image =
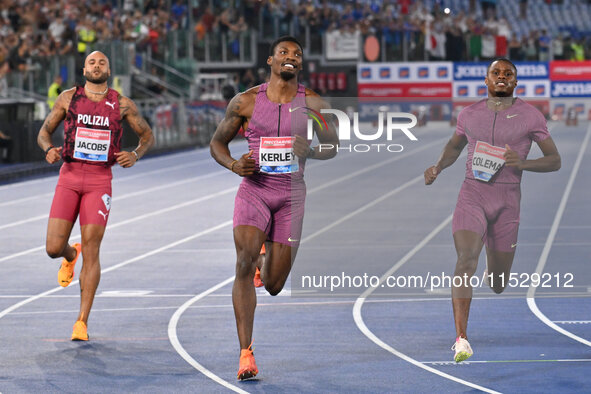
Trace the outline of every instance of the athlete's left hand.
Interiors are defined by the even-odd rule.
[[[520,170],[522,169],[522,165],[523,161],[519,158],[519,155],[506,144],[506,150],[504,154],[503,155],[505,159],[505,165],[509,167],[514,167]]]
[[[132,166],[136,163],[136,156],[131,152],[125,151],[121,151],[115,153],[117,163],[122,167],[127,168],[131,167]]]
[[[295,141],[293,146],[294,152],[300,159],[306,159],[310,150],[310,146],[308,142],[305,138],[300,135],[296,135]]]

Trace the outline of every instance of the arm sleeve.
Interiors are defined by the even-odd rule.
[[[546,139],[550,136],[547,126],[547,122],[542,113],[535,109],[536,114],[533,118],[533,123],[529,132],[530,140],[537,142],[542,141]]]

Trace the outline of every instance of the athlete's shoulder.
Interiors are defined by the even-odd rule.
[[[305,96],[308,97],[320,97],[320,95],[311,89],[309,88],[305,88]]]
[[[70,103],[71,102],[73,97],[76,92],[78,87],[76,86],[61,92],[56,100],[54,107],[55,108],[63,108],[64,110],[68,110]]]
[[[329,103],[322,97],[317,93],[311,89],[307,88],[305,90],[305,94],[306,106],[316,110],[325,109],[330,107]]]
[[[537,116],[543,116],[542,112],[536,107],[520,98],[516,98],[514,105],[517,108],[521,111],[530,112],[534,115]]]
[[[118,93],[119,108],[121,119],[125,118],[127,116],[134,116],[140,114],[135,103],[132,99]]]
[[[253,112],[256,101],[256,97],[260,89],[260,85],[251,88],[243,92],[238,93],[232,98],[228,104],[226,111],[227,115],[244,117],[248,118],[251,117]]]
[[[529,120],[528,124],[532,127],[536,128],[541,127],[546,127],[546,123],[547,121],[545,115],[536,107],[531,104],[526,102],[518,97],[514,104],[514,109],[527,119]]]
[[[255,99],[256,101],[256,96],[258,93],[262,85],[259,85],[252,87],[243,92],[239,93],[235,96],[235,99],[239,97],[241,101],[246,102],[251,101],[254,103]]]
[[[461,112],[469,113],[482,111],[483,110],[487,109],[486,103],[487,99],[485,98],[484,98],[473,103],[464,108]]]

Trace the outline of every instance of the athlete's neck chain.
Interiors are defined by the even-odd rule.
[[[95,92],[91,90],[86,87],[85,86],[86,91],[92,94],[101,95],[102,95],[106,94],[108,90],[108,85],[103,92]]]

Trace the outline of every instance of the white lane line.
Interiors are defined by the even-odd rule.
[[[226,381],[220,378],[211,371],[205,368],[191,357],[181,345],[176,332],[176,326],[182,314],[186,310],[195,302],[203,298],[214,291],[222,287],[226,284],[230,283],[234,280],[234,276],[219,283],[205,292],[199,294],[181,306],[182,312],[176,311],[169,323],[169,328],[168,332],[170,340],[173,346],[181,356],[198,370],[227,388],[226,384],[235,387]],[[396,194],[409,187],[418,181],[424,178],[423,175],[414,178],[386,194],[366,204],[353,212],[308,236],[301,240],[300,245],[303,244],[328,230],[377,204],[382,201]],[[348,176],[344,176],[343,179],[348,179]],[[382,163],[384,166],[386,163]]]
[[[222,287],[234,281],[234,275],[201,293],[186,302],[180,307],[175,312],[170,319],[168,327],[168,337],[173,347],[182,358],[194,368],[217,383],[233,391],[241,393],[247,393],[247,392],[219,377],[192,358],[179,342],[177,334],[177,325],[180,318],[185,311],[194,303],[212,293]]]
[[[119,170],[115,167],[112,172],[117,172],[117,176],[113,180],[113,185],[117,185],[139,177],[150,176],[160,173],[173,171],[179,169],[185,169],[189,167],[196,166],[202,163],[210,162],[214,159],[208,158],[191,162],[157,169],[153,170],[141,171],[141,169],[134,169],[139,172],[128,176],[118,174]],[[20,198],[18,199],[14,199],[0,203],[0,207],[19,204],[39,199],[43,199],[54,196],[52,191],[48,193],[38,194],[34,196]],[[30,185],[30,183],[38,183],[42,181],[51,181],[57,183],[57,175],[48,177],[42,179],[0,186],[0,189],[15,186],[25,185]],[[120,168],[122,169],[119,171],[127,171],[127,169]]]
[[[193,177],[173,182],[163,184],[149,188],[145,188],[140,190],[113,197],[113,202],[118,202],[130,198],[164,189],[165,189],[210,178],[218,176],[229,172],[226,169],[203,175]],[[37,216],[10,223],[0,226],[0,230],[39,220],[46,219],[48,218],[49,213]],[[52,196],[52,192],[47,195]]]
[[[37,194],[34,196],[17,199],[11,199],[11,200],[0,203],[0,207],[14,205],[39,199],[45,199],[52,196],[53,192],[49,193],[39,194]]]
[[[389,198],[412,185],[424,179],[424,175],[420,175],[408,181],[391,191],[350,213],[333,222],[333,223],[320,229],[308,236],[301,240],[301,244],[337,226],[345,221],[379,203],[384,200]]]
[[[554,323],[561,324],[591,324],[591,320],[573,320],[569,321],[553,321]]]
[[[28,223],[48,218],[48,214],[49,213],[25,219],[14,222],[8,223],[0,226],[0,230]]]
[[[560,362],[591,362],[591,359],[533,359],[529,360],[478,360],[464,361],[460,363],[456,363],[453,361],[423,361],[422,363],[426,364],[437,365],[447,365],[461,367],[465,365],[476,364],[486,364],[509,363],[537,363]]]
[[[233,223],[231,220],[227,221],[197,233],[148,252],[102,270],[101,269],[101,275],[141,260],[184,243],[208,234],[224,227],[228,226]],[[15,310],[23,306],[36,300],[64,289],[66,289],[60,286],[28,298],[5,309],[0,312],[0,319]],[[75,280],[69,285],[71,286],[76,285],[80,280]]]
[[[165,208],[145,214],[134,217],[108,226],[109,229],[115,228],[144,219],[149,217],[158,215],[191,205],[227,194],[237,190],[237,186],[229,188],[195,199],[181,203]],[[29,249],[21,252],[16,253],[0,258],[0,262],[6,261],[17,257],[44,250],[46,245],[43,245],[38,247]],[[70,237],[69,241],[80,239],[80,235]]]
[[[230,188],[195,199],[178,204],[146,214],[141,215],[113,224],[109,224],[107,228],[111,229],[140,220],[181,208],[213,198],[218,197],[233,191],[237,190],[238,186],[235,186]],[[32,253],[44,250],[45,245],[29,249],[0,258],[0,262],[6,261],[18,257]],[[70,236],[70,240],[80,239],[81,235]],[[327,162],[321,162],[313,166],[316,167],[321,166]],[[40,216],[42,218],[47,218],[49,214]],[[195,178],[212,176],[209,174]],[[227,171],[221,170],[222,173]],[[121,197],[117,199],[121,201]],[[11,225],[6,225],[4,226],[8,227]]]
[[[410,357],[403,353],[395,349],[376,336],[366,325],[362,317],[361,312],[362,307],[367,297],[368,297],[395,272],[425,246],[443,229],[452,221],[452,214],[445,219],[436,227],[421,241],[379,279],[378,286],[369,288],[362,293],[356,301],[353,308],[353,315],[356,325],[363,334],[380,347],[400,358],[416,366],[434,374],[453,381],[476,389],[490,393],[497,393],[496,391],[484,387],[442,372]]]
[[[535,272],[541,275],[547,262],[548,257],[559,227],[561,219],[566,208],[567,202],[573,186],[589,141],[591,134],[591,124],[590,124],[580,149],[569,179],[553,221],[550,231],[542,252],[537,266]],[[591,341],[587,340],[576,335],[555,324],[545,315],[541,312],[536,303],[535,298],[537,287],[530,286],[527,293],[527,304],[532,313],[545,324],[556,331],[566,336],[587,346],[591,346]]]
[[[422,151],[430,148],[434,146],[439,146],[443,140],[447,140],[447,138],[442,138],[420,147],[409,152],[403,153],[395,156],[385,161],[374,164],[375,165],[368,166],[360,170],[351,173],[345,176],[322,184],[322,185],[312,189],[308,191],[308,194],[330,187],[345,180],[347,180],[362,174],[366,173],[383,166],[402,159],[406,158]]]
[[[8,184],[6,185],[0,185],[0,191],[7,189],[11,189],[22,186],[26,186],[27,187],[36,184],[51,181],[55,182],[55,179],[57,179],[57,175],[53,175],[47,177]],[[199,150],[194,150],[194,151],[175,153],[173,157],[169,155],[158,157],[152,157],[148,158],[149,162],[152,163],[155,161],[162,161],[174,159],[178,160],[178,158],[189,155],[199,153]],[[138,177],[139,176],[162,172],[166,169],[158,169],[156,170],[150,170],[145,172],[141,174],[135,174],[128,177],[120,177],[119,180],[126,180]],[[198,163],[211,160],[210,158],[196,161],[195,163]],[[181,168],[181,164],[177,166],[167,167],[171,169]],[[38,198],[38,196],[29,198],[29,199]],[[193,164],[188,164],[184,166],[188,166]]]

